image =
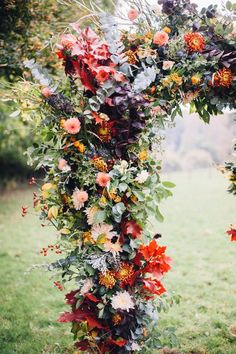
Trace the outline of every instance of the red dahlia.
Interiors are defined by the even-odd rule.
[[[213,86],[218,87],[225,87],[229,88],[233,80],[233,73],[230,69],[226,68],[225,68],[218,70],[213,76]]]

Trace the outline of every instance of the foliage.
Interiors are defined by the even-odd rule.
[[[138,13],[138,7],[129,10],[130,31],[126,31],[113,16],[97,15],[93,26],[81,29],[77,22],[71,25],[71,32],[62,35],[58,47],[57,56],[62,59],[68,79],[68,84],[51,84],[35,64],[31,62],[26,64],[40,83],[50,85],[32,93],[36,100],[43,99],[38,107],[39,123],[37,129],[40,141],[27,151],[31,162],[37,163],[37,168],[44,168],[47,174],[39,195],[34,194],[34,206],[44,224],[53,224],[60,234],[60,241],[55,249],[65,257],[50,265],[49,269],[61,273],[63,284],[70,281],[75,288],[65,296],[72,310],[60,315],[59,322],[71,322],[76,348],[89,353],[125,353],[140,351],[144,346],[161,347],[160,337],[156,335],[150,340],[148,334],[150,323],[155,323],[166,291],[162,281],[164,274],[170,270],[171,259],[166,254],[166,247],[158,245],[157,239],[161,236],[148,228],[148,219],[151,215],[157,221],[164,221],[159,206],[161,201],[172,195],[173,183],[160,180],[160,163],[152,152],[153,143],[158,142],[158,130],[165,125],[169,115],[173,120],[177,114],[181,114],[181,102],[191,102],[191,110],[197,112],[207,122],[211,114],[220,112],[224,107],[235,108],[235,38],[232,27],[224,28],[230,16],[217,14],[215,8],[198,14],[195,6],[185,0],[177,1],[162,1],[162,16],[145,8]],[[55,285],[62,291],[64,285],[57,281]],[[27,208],[23,207],[22,216],[26,216]],[[197,29],[195,19],[200,18]],[[108,21],[108,26],[104,26],[104,19]],[[42,253],[47,254],[48,249],[43,249]],[[174,338],[170,329],[170,338]]]

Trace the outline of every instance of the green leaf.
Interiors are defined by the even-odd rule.
[[[161,183],[163,184],[163,186],[167,188],[173,188],[177,186],[173,183],[169,181],[165,181]]]
[[[94,215],[93,220],[94,224],[96,224],[104,222],[106,218],[106,211],[104,210],[100,211],[99,211]]]
[[[156,219],[160,222],[163,222],[164,220],[164,218],[159,209],[157,205],[156,208],[155,215]]]
[[[136,190],[132,192],[134,193],[133,194],[137,197],[139,201],[145,201],[145,194],[143,192]]]
[[[127,190],[128,186],[126,183],[123,182],[119,184],[118,188],[120,192],[125,192]]]

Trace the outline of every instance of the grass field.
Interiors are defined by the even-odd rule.
[[[182,296],[181,304],[171,308],[170,312],[161,314],[160,327],[176,326],[179,346],[176,350],[180,353],[236,354],[236,338],[230,333],[229,328],[232,324],[236,324],[236,283],[235,279],[236,259],[236,244],[230,243],[224,231],[230,223],[235,222],[235,199],[226,193],[227,182],[217,171],[200,171],[194,174],[180,173],[171,175],[167,177],[176,183],[175,196],[164,203],[162,209],[166,218],[164,223],[157,226],[157,230],[163,234],[162,244],[166,244],[174,261],[173,269],[166,277],[165,283],[167,288]],[[73,353],[72,338],[69,332],[69,325],[55,323],[59,313],[65,310],[62,293],[53,288],[53,280],[49,279],[50,275],[40,270],[35,270],[29,274],[24,273],[33,264],[45,262],[44,258],[39,255],[39,249],[50,243],[54,236],[53,229],[42,229],[36,217],[30,215],[23,220],[20,215],[20,207],[31,203],[31,190],[20,190],[3,194],[0,199],[0,230],[1,234],[0,249],[0,354],[7,354],[48,354]]]

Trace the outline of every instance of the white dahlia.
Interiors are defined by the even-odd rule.
[[[136,181],[141,184],[145,183],[149,176],[149,173],[145,170],[144,170],[140,172],[135,179],[135,181]]]
[[[129,310],[134,308],[134,303],[132,298],[128,292],[129,291],[119,291],[121,292],[117,292],[115,296],[114,294],[111,299],[111,303],[112,307],[116,310],[118,309],[127,311],[128,313],[129,311]]]
[[[87,208],[85,211],[87,217],[87,221],[88,225],[90,225],[94,224],[94,218],[95,214],[99,211],[99,208],[97,206],[94,206]]]

